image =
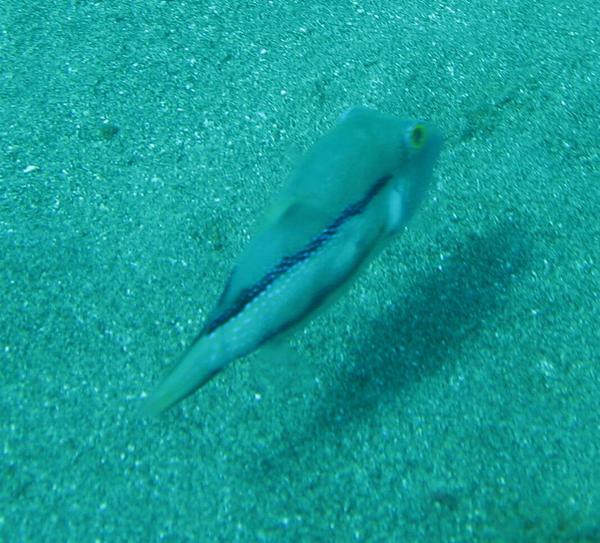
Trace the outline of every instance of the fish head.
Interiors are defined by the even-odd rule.
[[[412,216],[422,201],[431,183],[433,170],[442,148],[442,139],[441,132],[432,124],[418,120],[413,121],[404,121],[399,137],[403,139],[401,155],[405,155],[400,160],[392,182],[393,189],[399,193],[402,201],[402,212],[403,222],[408,221]]]
[[[402,205],[397,214],[401,219],[399,226],[406,224],[423,199],[431,182],[433,168],[439,156],[442,146],[442,134],[433,124],[421,120],[403,119],[375,111],[361,106],[350,109],[339,118],[339,125],[346,125],[348,131],[353,132],[357,141],[363,141],[358,157],[363,158],[368,152],[376,155],[368,157],[371,168],[378,172],[370,177],[391,176],[390,187]]]

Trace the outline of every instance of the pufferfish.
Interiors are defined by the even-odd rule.
[[[402,230],[421,202],[429,186],[433,168],[441,149],[441,133],[433,126],[420,120],[404,120],[363,107],[355,107],[343,114],[335,126],[308,151],[266,213],[261,226],[239,258],[212,313],[201,331],[167,377],[144,399],[143,412],[157,415],[199,389],[233,361],[283,337],[301,326],[321,308],[339,294],[392,236]]]

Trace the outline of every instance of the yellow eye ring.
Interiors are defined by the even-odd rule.
[[[424,124],[418,123],[412,127],[409,136],[409,142],[412,148],[416,150],[421,149],[424,145],[427,139],[427,132],[426,128]]]

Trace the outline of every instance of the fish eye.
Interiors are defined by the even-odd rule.
[[[410,130],[409,137],[409,143],[412,149],[418,150],[422,148],[426,141],[427,137],[427,132],[426,128],[424,124],[418,123],[413,126]]]

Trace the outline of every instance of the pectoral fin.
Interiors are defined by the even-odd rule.
[[[256,353],[256,359],[252,361],[253,373],[258,391],[263,395],[275,395],[283,392],[286,397],[303,395],[315,385],[315,377],[316,369],[306,360],[301,357],[288,340],[293,333],[289,332],[280,337],[275,338],[260,348]]]

